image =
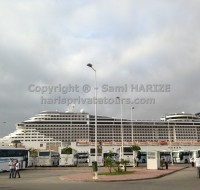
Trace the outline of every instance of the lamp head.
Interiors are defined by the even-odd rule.
[[[87,66],[92,68],[92,64],[90,63],[88,63]]]

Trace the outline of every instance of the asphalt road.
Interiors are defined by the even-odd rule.
[[[188,168],[183,170],[161,178],[157,179],[145,180],[125,182],[79,182],[65,181],[61,179],[61,176],[67,175],[71,173],[79,172],[78,170],[74,169],[59,170],[55,168],[56,169],[36,170],[27,170],[21,171],[22,178],[10,179],[8,177],[8,173],[0,173],[0,190],[60,190],[117,190],[115,189],[136,190],[195,190],[199,188],[200,184],[200,180],[197,176],[196,168]]]

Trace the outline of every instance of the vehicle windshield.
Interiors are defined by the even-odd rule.
[[[189,155],[190,153],[190,157],[194,157],[195,153],[196,152],[190,152]]]
[[[173,152],[173,157],[179,157],[179,152]]]
[[[39,152],[39,156],[49,156],[50,154],[50,152]]]

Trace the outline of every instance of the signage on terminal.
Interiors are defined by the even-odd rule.
[[[148,152],[148,159],[156,159],[156,153],[154,152]]]

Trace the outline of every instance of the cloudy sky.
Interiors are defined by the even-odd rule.
[[[109,102],[102,102],[98,104],[98,114],[116,117],[120,117],[120,104],[115,102],[116,96],[126,99],[131,99],[131,103],[123,102],[123,117],[129,119],[131,115],[131,107],[134,106],[133,119],[158,119],[163,115],[167,113],[185,112],[196,113],[200,111],[200,92],[199,88],[200,54],[200,1],[194,0],[85,0],[0,0],[0,90],[0,138],[15,130],[15,123],[23,121],[44,110],[52,110],[65,111],[74,105],[69,106],[71,100],[78,99],[83,101],[76,101],[74,110],[78,112],[82,109],[94,115],[94,104],[84,101],[94,96],[95,73],[91,68],[87,67],[87,63],[92,63],[97,75],[98,97],[103,99],[107,98]],[[153,86],[167,86],[169,90],[162,92],[153,88],[147,92],[146,85]],[[156,101],[152,104],[146,101],[151,97]],[[42,93],[47,87],[54,89]],[[144,101],[139,102],[134,99]]]

